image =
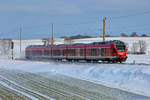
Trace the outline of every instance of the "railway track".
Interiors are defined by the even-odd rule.
[[[128,92],[117,89],[110,88],[105,86],[93,83],[86,81],[75,79],[73,78],[60,75],[50,75],[47,77],[43,77],[43,75],[41,74],[25,73],[27,72],[16,71],[10,70],[0,69],[0,81],[3,87],[1,88],[7,88],[7,90],[10,86],[12,88],[10,90],[14,91],[16,94],[18,93],[28,100],[33,100],[33,98],[35,98],[39,100],[52,100],[50,99],[57,100],[150,100],[150,97],[143,96]],[[17,100],[15,99],[10,99],[13,100]],[[22,99],[22,100],[26,100],[26,99]],[[1,94],[0,97],[1,99]],[[8,99],[3,99],[6,100]]]
[[[16,92],[16,93],[21,95],[25,97],[27,98],[25,99],[34,100],[55,100],[55,99],[42,94],[35,91],[29,89],[17,84],[10,80],[9,80],[6,78],[0,75],[0,84],[2,85],[1,88],[2,86],[10,90],[15,91],[12,93]]]
[[[15,75],[13,74],[12,73],[10,77],[9,75],[9,79],[3,78],[5,77],[3,76],[7,77],[5,75],[0,77],[1,81],[5,82],[7,85],[7,81],[12,87],[13,84],[13,87],[15,82],[15,84],[17,83],[18,85],[15,85],[15,88],[19,87],[17,86],[23,87],[23,90],[21,91],[25,91],[26,88],[27,89],[34,91],[35,91],[39,94],[41,94],[41,92],[45,95],[47,95],[43,97],[50,97],[48,96],[55,98],[57,100],[91,100],[87,97],[86,97],[82,95],[87,93],[82,92],[81,94],[80,90],[77,92],[69,92],[74,90],[72,88],[65,85],[66,84],[56,82],[52,80],[43,79],[43,76],[41,79],[39,75],[38,78],[36,75],[24,73],[25,74],[18,73],[20,74],[16,73]],[[47,100],[46,98],[42,99],[40,97],[40,100]],[[93,100],[97,100],[95,99],[91,97],[89,97]],[[29,91],[27,91],[25,92],[29,93]],[[50,98],[49,100],[51,100]],[[8,73],[7,74],[8,76]],[[9,80],[9,83],[8,81]]]
[[[0,100],[33,100],[15,91],[13,91],[13,90],[3,86],[3,85],[0,84]]]

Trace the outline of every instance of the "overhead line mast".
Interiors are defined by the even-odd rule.
[[[103,20],[103,41],[105,41],[105,28],[106,20],[106,16]]]
[[[53,24],[51,24],[51,31],[52,29],[51,36],[51,45],[55,44],[54,43],[54,37],[53,28]]]

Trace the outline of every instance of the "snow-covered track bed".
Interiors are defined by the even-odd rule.
[[[0,100],[31,100],[31,99],[13,90],[6,87],[1,84],[0,85]]]
[[[11,87],[19,91],[24,91],[22,92],[27,93],[32,96],[39,99],[44,100],[50,99],[51,97],[57,100],[150,100],[150,98],[145,96],[139,95],[133,93],[127,92],[117,89],[106,87],[102,85],[97,84],[86,81],[81,80],[61,75],[46,73],[38,73],[36,74],[19,71],[15,71],[11,70],[0,69],[0,81],[8,85],[9,85],[9,89]],[[46,78],[45,76],[48,74],[48,75]],[[17,99],[13,99],[11,100],[15,100]],[[28,98],[31,99],[33,98]]]
[[[28,100],[56,100],[54,99],[49,97],[37,92],[26,88],[13,82],[14,81],[9,80],[6,78],[0,75],[0,82],[1,88],[5,88],[0,94],[3,93],[5,94],[4,95],[0,95],[0,98],[4,98],[2,99],[5,100],[7,99],[10,100],[8,97],[12,97],[11,99],[12,100],[16,100],[16,99],[20,100],[22,96],[22,99],[26,100],[30,99]],[[12,96],[15,94],[19,96],[14,96],[16,97]],[[9,91],[10,92],[6,93],[5,92]],[[7,96],[8,95],[10,96]]]

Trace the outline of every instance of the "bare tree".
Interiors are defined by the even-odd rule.
[[[73,40],[70,38],[65,38],[64,41],[65,44],[73,44]]]
[[[42,41],[44,44],[44,45],[48,45],[49,40],[47,39],[49,38],[43,38]]]
[[[146,49],[146,42],[142,40],[137,41],[139,42],[133,42],[131,49],[131,53],[136,54],[145,54],[146,52],[145,53]]]
[[[129,36],[134,37],[138,37],[137,33],[135,32],[131,32],[133,33]]]
[[[149,37],[145,34],[142,34],[141,37]]]
[[[138,45],[139,43],[139,51],[141,54],[145,54],[146,48],[146,42],[142,40],[139,40]]]
[[[121,33],[121,36],[123,37],[127,37],[129,36],[125,33]]]
[[[9,55],[11,47],[11,41],[13,40],[9,39],[4,39],[0,41],[0,51],[1,55]]]
[[[138,52],[138,43],[134,42],[132,44],[131,51],[134,55],[135,54]]]
[[[52,41],[54,42],[53,43],[55,42],[54,38],[53,40],[52,39],[48,38],[43,38],[42,41],[44,45],[51,45]]]

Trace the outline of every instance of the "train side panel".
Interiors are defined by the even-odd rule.
[[[99,61],[99,60],[111,62],[121,62],[126,60],[127,58],[127,48],[124,49],[125,45],[122,45],[120,41],[118,43],[117,39],[116,41],[113,41],[113,43],[103,44],[104,43],[100,44],[99,43],[95,44],[83,44],[65,45],[60,45],[42,46],[31,46],[27,47],[25,53],[26,51],[26,58],[49,59],[55,59],[60,60],[64,59],[69,60],[78,60],[95,61]],[[123,46],[123,49],[119,49],[122,48]]]

